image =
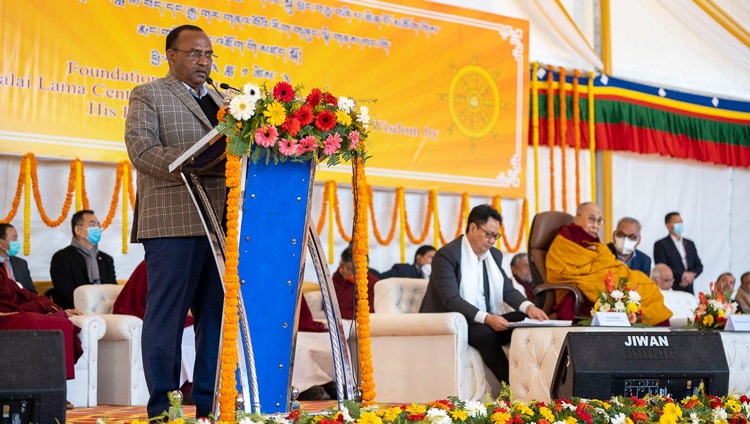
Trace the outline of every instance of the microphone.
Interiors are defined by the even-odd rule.
[[[221,82],[220,87],[225,90],[230,89],[240,93],[243,91],[233,87],[226,83],[222,83]]]
[[[223,94],[215,85],[212,79],[213,78],[207,77],[206,80],[206,82],[214,88],[219,94],[223,96]]]

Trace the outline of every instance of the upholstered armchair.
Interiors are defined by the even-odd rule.
[[[105,335],[106,325],[102,317],[90,315],[88,316],[75,316],[69,317],[73,324],[81,329],[78,336],[81,342],[83,354],[75,364],[75,378],[67,381],[67,400],[77,407],[92,407],[98,404],[97,394],[98,386],[98,342]]]
[[[424,279],[389,278],[380,281],[375,285],[374,304],[375,313],[371,315],[371,340],[374,374],[378,401],[386,403],[426,402],[451,396],[457,396],[462,399],[481,399],[488,393],[498,394],[499,382],[484,364],[478,351],[468,345],[468,326],[465,317],[458,313],[418,313],[428,282]]]
[[[94,315],[100,316],[106,322],[106,331],[98,346],[98,403],[108,405],[147,405],[149,396],[142,363],[141,344],[142,320],[134,316],[112,314],[113,304],[123,286],[118,285],[103,284],[101,285],[84,285],[77,288],[74,293],[74,304],[85,316]]]

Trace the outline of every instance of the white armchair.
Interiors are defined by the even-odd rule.
[[[142,363],[141,344],[142,320],[134,316],[112,314],[112,306],[123,286],[110,284],[82,285],[74,291],[74,305],[85,315],[95,314],[103,318],[106,324],[106,332],[99,342],[98,387],[98,402],[107,405],[147,405],[149,395]]]
[[[468,325],[463,315],[454,312],[418,314],[428,281],[423,279],[391,278],[379,281],[375,286],[374,305],[375,313],[371,315],[371,330],[374,377],[378,401],[386,403],[425,402],[456,395],[462,399],[482,399],[487,393],[498,394],[499,382],[484,364],[478,351],[468,345]]]
[[[98,342],[105,335],[106,325],[104,319],[98,316],[73,316],[69,319],[81,330],[78,336],[81,342],[83,354],[75,364],[75,378],[67,381],[67,400],[77,407],[92,407],[97,406],[98,358]]]

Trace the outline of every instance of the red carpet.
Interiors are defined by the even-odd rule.
[[[77,408],[67,411],[66,423],[85,424],[95,424],[98,418],[102,418],[109,424],[127,424],[130,420],[139,419],[144,420],[148,417],[145,406],[98,406],[90,408]],[[319,411],[336,406],[336,401],[324,400],[322,401],[305,401],[301,402],[301,409],[305,411]],[[183,409],[185,417],[194,417],[195,411],[195,406],[184,406]]]

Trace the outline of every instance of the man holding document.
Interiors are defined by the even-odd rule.
[[[493,246],[500,236],[502,218],[498,212],[489,205],[480,205],[472,209],[468,217],[466,233],[438,250],[433,258],[431,274],[420,312],[458,312],[464,315],[468,323],[468,343],[479,351],[483,360],[499,381],[508,382],[508,360],[503,353],[502,346],[511,340],[509,322],[522,320],[528,317],[540,320],[548,320],[547,315],[524,297],[513,285],[501,267],[502,253]],[[503,302],[514,308],[516,312],[505,313]]]
[[[196,354],[193,391],[197,417],[207,417],[212,410],[223,304],[223,289],[212,251],[199,214],[186,187],[178,175],[169,172],[169,165],[210,131],[218,123],[216,115],[222,102],[221,96],[206,86],[214,58],[211,40],[201,28],[191,25],[183,25],[175,28],[167,35],[165,49],[169,70],[165,77],[136,87],[132,91],[126,120],[125,141],[129,157],[137,171],[137,191],[132,241],[144,244],[148,289],[142,336],[143,363],[150,396],[147,408],[149,417],[157,417],[169,409],[168,393],[180,387],[181,338],[187,313],[191,310],[195,320]],[[222,163],[199,176],[218,218],[222,217],[226,200],[226,187]],[[225,146],[217,142],[198,159],[205,165],[221,157]]]

